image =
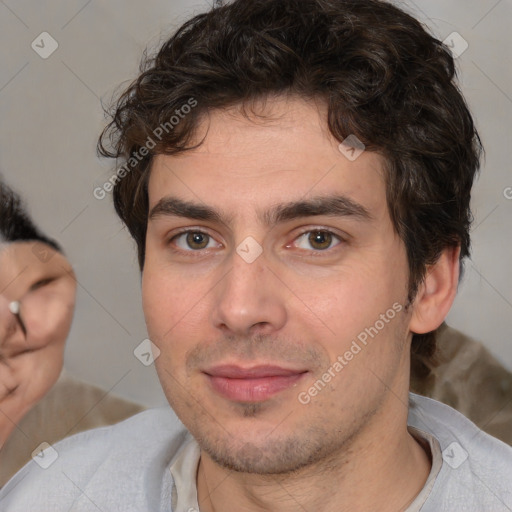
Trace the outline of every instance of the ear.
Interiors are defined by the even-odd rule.
[[[460,246],[455,247],[449,247],[444,250],[436,263],[427,267],[426,277],[419,287],[417,294],[413,303],[413,311],[409,325],[409,329],[412,333],[421,334],[427,333],[438,328],[445,319],[454,301],[457,291],[459,276],[459,264]]]

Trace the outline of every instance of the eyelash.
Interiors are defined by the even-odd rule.
[[[330,235],[333,237],[333,241],[337,239],[338,243],[323,250],[317,250],[313,249],[309,250],[315,255],[320,256],[325,253],[342,244],[347,242],[346,238],[328,229],[317,227],[319,228],[307,229],[297,234],[294,238],[292,243],[295,242],[306,234],[317,232]],[[209,233],[200,229],[193,229],[187,228],[175,234],[168,240],[167,244],[170,245],[181,236],[186,234],[195,233],[205,235],[211,239],[216,240]],[[199,249],[195,250],[193,249],[185,250],[172,248],[172,250],[176,252],[183,253],[183,252],[192,254],[196,253],[199,257],[206,249]],[[287,248],[291,246],[291,243],[286,245]],[[301,250],[307,250],[306,248]]]
[[[50,278],[41,279],[40,281],[39,281],[33,284],[30,289],[32,291],[34,291],[40,288],[49,284],[55,280],[54,276]]]

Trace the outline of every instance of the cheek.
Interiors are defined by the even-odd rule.
[[[297,304],[298,308],[297,312],[299,320],[303,318],[304,308],[309,309],[318,320],[322,322],[327,332],[336,337],[346,334],[351,334],[353,330],[373,317],[382,303],[386,303],[386,297],[390,292],[384,285],[375,278],[375,272],[368,266],[360,264],[346,264],[338,271],[330,276],[319,279],[312,279],[308,276],[300,283],[296,281],[293,291],[299,300]]]
[[[164,272],[156,272],[144,271],[142,283],[142,293],[143,309],[149,337],[161,349],[161,355],[155,362],[167,365],[171,363],[171,355],[173,363],[183,359],[187,350],[196,342],[202,340],[201,330],[207,327],[207,320],[204,315],[207,315],[207,298],[201,299],[202,295],[194,288],[193,284],[182,277],[171,277]]]
[[[154,272],[149,268],[146,267],[143,274],[142,283],[142,302],[143,310],[148,327],[151,335],[151,330],[161,331],[163,328],[162,323],[171,324],[176,311],[176,299],[174,289],[175,285],[171,280],[167,279],[163,273]]]
[[[164,324],[169,329],[174,325],[196,315],[200,312],[204,311],[205,305],[208,301],[215,277],[207,273],[195,274],[188,268],[176,266],[172,267],[164,262],[158,262],[155,257],[155,262],[147,262],[142,277],[142,293],[143,309],[147,323],[163,328]]]
[[[333,278],[306,282],[297,290],[297,294],[310,311],[305,316],[303,307],[299,303],[295,316],[302,325],[301,332],[309,332],[314,324],[318,326],[316,338],[328,353],[331,361],[351,350],[352,341],[360,339],[361,351],[356,346],[353,351],[358,352],[354,359],[362,360],[371,353],[380,359],[381,351],[386,354],[386,347],[393,343],[394,333],[401,325],[403,315],[396,310],[403,310],[406,295],[404,279],[393,268],[366,263],[362,261],[346,264]]]
[[[42,348],[48,345],[63,348],[71,327],[74,309],[74,300],[70,298],[64,298],[60,294],[52,293],[40,293],[36,299],[29,298],[24,305],[25,311],[23,318],[28,334],[28,339],[32,348]]]

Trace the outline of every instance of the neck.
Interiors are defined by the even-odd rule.
[[[329,458],[290,474],[280,475],[259,475],[233,472],[216,464],[202,451],[197,475],[199,507],[203,512],[284,512],[302,510],[314,510],[318,512],[340,511],[361,512],[378,510],[382,512],[393,512],[406,509],[422,489],[428,477],[431,467],[429,456],[407,430],[407,409],[402,402],[392,414],[386,416],[393,419],[386,421],[376,415],[363,431],[339,452],[331,454]],[[399,402],[393,397],[395,403]]]

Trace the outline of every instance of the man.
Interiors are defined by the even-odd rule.
[[[55,447],[60,457],[45,471],[30,463],[6,486],[1,496],[6,510],[233,511],[499,511],[512,509],[512,448],[486,434],[449,406],[409,393],[410,367],[426,377],[435,354],[435,332],[447,315],[456,293],[462,259],[469,254],[470,190],[479,164],[480,144],[470,114],[454,82],[453,59],[445,47],[412,18],[390,4],[372,0],[239,0],[191,19],[169,40],[121,98],[100,145],[101,152],[124,161],[116,174],[114,197],[116,209],[137,242],[142,278],[143,306],[160,381],[170,404],[185,427],[176,426],[169,409],[146,412],[116,426],[69,439]]]
[[[142,410],[139,406],[111,396],[98,388],[80,382],[65,373],[61,374],[65,344],[70,329],[75,306],[76,282],[73,270],[58,243],[48,238],[34,225],[17,194],[0,180],[0,457],[0,487],[4,484],[14,473],[30,460],[33,452],[39,453],[40,443],[54,443],[68,435],[95,427],[115,423]]]

